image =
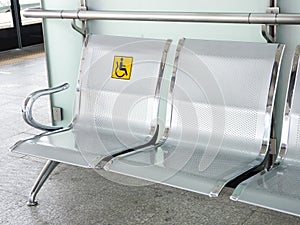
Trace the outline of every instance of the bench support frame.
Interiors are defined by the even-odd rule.
[[[59,163],[59,162],[48,160],[38,177],[35,183],[30,192],[27,204],[27,206],[34,206],[38,205],[38,202],[35,200],[37,195],[41,188],[52,172],[56,167]]]

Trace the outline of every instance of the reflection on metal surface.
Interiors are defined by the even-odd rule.
[[[165,127],[163,136],[160,142],[161,144],[165,142],[168,137],[171,126],[172,121],[173,109],[173,101],[175,84],[176,76],[178,68],[179,59],[181,51],[183,47],[185,39],[183,38],[178,41],[178,44],[176,49],[176,53],[174,61],[172,74],[171,81],[169,89],[167,101],[166,116]]]
[[[284,46],[283,44],[279,44],[277,50],[275,57],[275,58],[272,71],[272,76],[270,82],[268,94],[268,96],[266,108],[265,127],[264,135],[263,140],[262,147],[260,153],[260,154],[264,156],[267,152],[269,147],[269,142],[273,124],[272,123],[272,119],[274,107],[275,98],[278,80],[278,76],[280,68]]]

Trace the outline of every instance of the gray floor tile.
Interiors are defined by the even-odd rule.
[[[271,211],[264,210],[264,212],[258,211],[260,212],[254,212],[252,216],[246,221],[245,221],[244,225],[261,224],[283,225],[299,225],[300,223],[300,218],[299,218],[289,215],[277,212],[275,213]]]

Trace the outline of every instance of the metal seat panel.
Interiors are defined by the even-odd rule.
[[[96,131],[96,137],[94,132],[90,130],[82,130],[76,133],[71,128],[70,130],[59,132],[48,133],[44,135],[38,135],[25,141],[22,141],[12,148],[12,152],[16,152],[20,153],[52,160],[68,164],[86,167],[96,167],[97,162],[106,156],[116,153],[128,148],[128,146],[123,144],[122,140],[130,139],[131,135],[126,132],[118,133],[117,138],[114,131],[110,130],[100,130]],[[138,136],[138,133],[136,136],[139,141],[130,142],[131,146],[139,146],[139,145],[147,142],[151,137],[145,139],[143,135]],[[83,144],[90,147],[88,148],[80,148]],[[80,145],[77,145],[79,141]]]
[[[68,131],[46,135],[41,136],[39,135],[33,138],[25,140],[16,147],[12,149],[12,152],[15,152],[27,155],[49,159],[55,161],[77,166],[84,167],[90,167],[88,163],[76,147],[74,135],[69,129]],[[90,158],[94,158],[96,156],[89,155]]]
[[[296,165],[288,165],[284,164],[274,169],[270,172],[267,172],[263,174],[259,174],[252,178],[248,181],[243,183],[240,187],[237,188],[231,197],[231,199],[250,204],[263,207],[274,210],[298,216],[300,216],[300,189],[298,188],[300,185],[300,178],[299,174],[300,168],[300,164]]]
[[[204,151],[216,151],[212,149],[208,149],[204,146],[195,145],[191,143],[179,143],[174,140],[172,145],[169,140],[168,142],[160,147],[144,149],[132,154],[125,156],[116,158],[105,168],[110,171],[147,180],[152,181],[187,190],[211,196],[214,195],[218,195],[220,191],[219,187],[224,187],[226,183],[240,174],[261,163],[261,160],[254,160],[257,155],[251,154],[244,154],[244,158],[241,158],[241,151],[233,149],[220,149],[217,157],[208,164],[204,170],[202,166],[200,166],[202,162],[210,159],[205,160]]]
[[[191,174],[188,174],[179,170],[175,170],[171,168],[164,167],[163,165],[155,164],[149,164],[149,160],[153,157],[150,152],[149,156],[146,152],[142,152],[132,156],[123,158],[123,159],[114,160],[111,165],[106,167],[106,170],[117,173],[142,179],[149,181],[166,185],[202,194],[209,194],[214,187],[215,183],[212,179],[206,177],[202,177]],[[143,158],[149,158],[144,161]]]

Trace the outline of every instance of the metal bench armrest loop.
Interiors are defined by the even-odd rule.
[[[32,110],[34,102],[40,97],[46,95],[52,94],[65,90],[69,87],[69,83],[65,83],[61,85],[56,87],[45,89],[39,90],[32,93],[26,98],[23,105],[22,110],[23,119],[24,119],[26,123],[35,128],[46,131],[52,131],[60,129],[64,128],[63,127],[55,126],[44,125],[38,122],[33,118],[32,114]]]

